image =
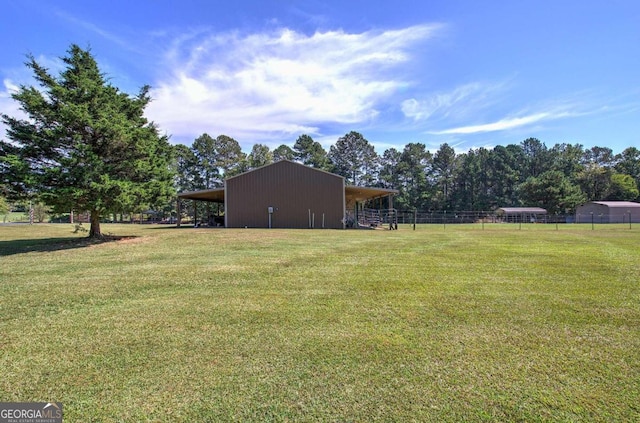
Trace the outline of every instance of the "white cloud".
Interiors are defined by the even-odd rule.
[[[573,114],[564,112],[558,113],[542,112],[520,117],[507,118],[494,122],[485,124],[465,126],[439,131],[434,131],[429,133],[436,135],[459,134],[470,134],[508,130],[533,124],[545,120],[558,119],[575,115]]]
[[[167,52],[165,76],[155,83],[151,93],[153,100],[147,110],[147,115],[160,125],[161,129],[179,139],[193,139],[205,131],[212,135],[227,134],[241,141],[251,143],[307,133],[316,134],[324,123],[353,124],[374,119],[379,113],[380,104],[406,84],[397,74],[398,65],[405,64],[412,58],[412,45],[429,38],[441,28],[437,25],[423,25],[396,30],[349,33],[341,31],[317,32],[310,36],[287,29],[276,32],[241,35],[237,33],[207,34],[200,32],[177,39]]]
[[[406,117],[413,119],[415,123],[426,124],[433,127],[435,121],[445,125],[450,129],[438,130],[430,130],[425,133],[433,135],[466,135],[510,130],[546,121],[579,116],[589,113],[585,111],[579,96],[572,96],[551,100],[521,109],[519,112],[504,113],[505,117],[492,121],[486,118],[488,114],[495,116],[500,110],[512,107],[512,96],[508,92],[511,85],[510,81],[506,80],[498,83],[482,83],[478,82],[462,85],[449,92],[442,92],[428,95],[421,99],[411,98],[403,101],[401,105],[402,111]],[[483,120],[489,120],[489,123],[471,124]]]
[[[412,119],[416,122],[425,121],[431,118],[445,118],[452,115],[458,118],[463,118],[475,114],[477,110],[483,109],[498,100],[499,93],[504,89],[505,83],[482,83],[476,82],[460,86],[449,92],[441,92],[428,95],[423,99],[412,98],[405,100],[401,103],[401,110],[405,116]]]
[[[0,90],[0,112],[12,117],[20,119],[26,118],[25,113],[19,108],[19,104],[11,96],[19,90],[19,86],[10,79],[7,78],[3,80],[3,89]],[[0,139],[8,141],[6,135],[6,125],[0,121]]]

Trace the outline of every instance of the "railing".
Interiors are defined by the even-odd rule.
[[[397,210],[393,209],[362,209],[355,212],[351,211],[346,211],[346,226],[349,228],[357,227],[358,228],[376,228],[388,225],[390,229],[397,229]]]

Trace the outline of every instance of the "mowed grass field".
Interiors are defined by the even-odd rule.
[[[98,245],[81,242],[72,225],[0,225],[0,401],[60,401],[68,422],[147,421],[422,421],[640,421],[640,226],[560,225],[473,225],[401,226],[399,231],[272,230],[171,228],[154,225],[103,225],[103,232],[131,237]]]

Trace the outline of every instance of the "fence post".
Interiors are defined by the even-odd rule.
[[[417,211],[417,209],[414,209],[414,212],[413,227],[414,232],[416,229]]]

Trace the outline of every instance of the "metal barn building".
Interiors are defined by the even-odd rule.
[[[539,207],[504,207],[497,209],[496,213],[503,222],[545,222],[546,220],[547,210]]]
[[[287,160],[282,160],[227,179],[223,188],[182,193],[178,194],[178,205],[183,200],[203,201],[224,204],[224,226],[228,228],[315,228],[342,229],[346,227],[351,213],[358,215],[358,211],[366,201],[388,197],[387,208],[392,209],[392,198],[399,191],[389,189],[360,187],[346,185],[344,177]]]
[[[577,207],[576,212],[576,223],[640,223],[640,203],[625,201],[593,201]]]

